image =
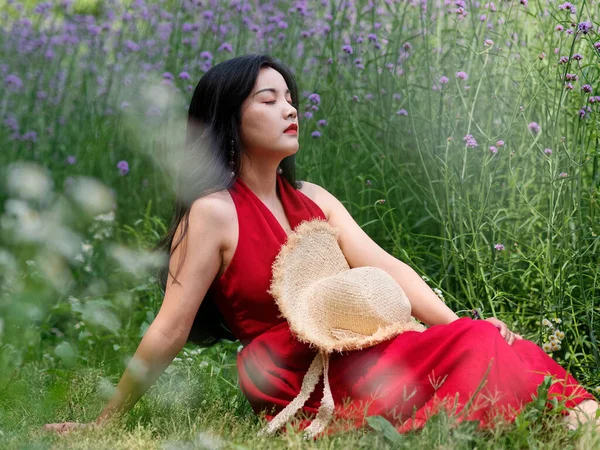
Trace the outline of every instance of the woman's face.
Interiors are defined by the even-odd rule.
[[[242,105],[241,120],[241,138],[243,146],[247,152],[254,155],[267,153],[271,155],[276,151],[279,160],[297,152],[299,145],[298,138],[299,128],[297,134],[284,133],[285,129],[292,123],[298,124],[297,110],[292,106],[291,92],[287,91],[288,87],[282,75],[277,71],[269,67],[261,68],[255,85],[251,93]]]

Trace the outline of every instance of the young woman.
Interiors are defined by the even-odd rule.
[[[189,109],[187,147],[197,162],[182,164],[178,200],[170,231],[160,245],[171,252],[169,265],[161,280],[165,293],[160,311],[143,338],[129,367],[125,371],[114,394],[94,424],[130,409],[172,361],[188,340],[210,346],[222,338],[239,339],[245,348],[237,354],[240,387],[256,413],[264,412],[269,421],[299,394],[303,378],[317,351],[296,340],[268,292],[272,262],[289,233],[301,222],[318,216],[340,230],[340,246],[350,267],[373,266],[386,270],[399,284],[411,302],[413,316],[430,326],[425,332],[407,332],[371,348],[331,355],[329,380],[336,406],[335,414],[347,427],[362,426],[365,415],[384,415],[402,432],[422,426],[431,414],[446,406],[466,420],[480,420],[481,426],[490,426],[498,414],[510,419],[534,396],[546,374],[555,376],[549,395],[566,400],[571,426],[587,419],[599,408],[592,395],[586,391],[537,345],[521,338],[498,319],[476,320],[458,317],[438,297],[412,268],[390,255],[369,238],[336,197],[317,184],[296,181],[295,156],[299,149],[298,91],[293,75],[282,63],[264,54],[236,57],[211,68],[197,84]],[[308,417],[317,412],[323,385],[322,379],[303,409]],[[75,423],[49,424],[46,428],[62,432],[87,425]],[[308,418],[298,424],[300,429],[308,422]]]

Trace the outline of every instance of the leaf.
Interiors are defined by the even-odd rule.
[[[382,434],[384,438],[388,440],[393,443],[399,443],[402,438],[401,434],[398,432],[388,420],[381,416],[371,416],[366,418],[368,425],[376,431]]]

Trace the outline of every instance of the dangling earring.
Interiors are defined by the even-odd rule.
[[[278,166],[277,171],[277,173],[281,175],[283,172],[283,170],[281,166]]]
[[[235,153],[233,148],[234,142],[235,141],[231,140],[231,146],[229,154],[230,158],[229,159],[229,164],[228,162],[231,171],[229,175],[233,178],[235,175],[234,166],[235,168],[234,155]]]

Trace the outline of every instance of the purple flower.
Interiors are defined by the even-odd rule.
[[[495,244],[494,247],[497,251],[501,251],[505,250],[505,248],[503,244],[499,243],[497,244]]]
[[[313,131],[311,134],[311,135],[313,138],[317,138],[321,137],[321,132],[317,130],[318,131]]]
[[[473,148],[478,146],[478,144],[474,137],[470,134],[467,134],[467,135],[463,137],[463,141],[465,141],[467,147],[469,148]]]
[[[68,164],[72,165],[76,163],[76,157],[72,155],[68,155],[66,160]]]
[[[226,51],[229,53],[231,53],[233,50],[231,44],[228,43],[224,43],[219,46],[218,51]]]
[[[564,27],[560,24],[558,24],[554,29],[555,31],[562,32],[564,29]]]
[[[34,131],[29,131],[27,132],[21,136],[21,140],[26,141],[36,142],[37,140],[37,133]]]
[[[570,2],[566,2],[560,5],[559,4],[559,9],[562,10],[567,10],[572,12],[573,14],[575,11],[575,7]]]
[[[564,178],[568,177],[568,174],[564,172],[561,172],[559,175],[559,177]]]
[[[322,119],[317,122],[318,127],[319,126],[327,126],[328,124],[327,120],[323,119]]]
[[[441,76],[439,79],[439,83],[442,84],[446,84],[450,81],[449,80],[446,76]]]
[[[592,93],[592,86],[588,84],[586,84],[581,87],[582,91],[588,93]]]
[[[494,146],[490,146],[489,149],[492,154],[496,154],[498,151],[496,147]]]
[[[468,78],[468,74],[462,71],[458,71],[457,73],[456,71],[456,77],[463,80],[467,80]]]
[[[405,109],[401,109],[396,112],[397,116],[398,115],[408,116],[408,114],[406,110]]]
[[[11,116],[8,117],[8,118],[4,120],[4,124],[14,132],[15,132],[19,130],[19,126],[17,121],[15,117]]]
[[[372,183],[370,179],[367,179],[365,183],[367,187],[368,186],[371,186]]]
[[[403,49],[407,52],[411,50],[412,50],[412,45],[408,42],[407,42],[403,44]]]
[[[348,45],[344,45],[342,48],[343,51],[348,54],[353,54],[353,50],[352,46]]]
[[[174,78],[174,76],[169,72],[164,72],[162,75],[163,79],[173,80]]]
[[[10,89],[14,91],[18,91],[23,85],[23,83],[21,79],[16,75],[12,74],[5,76],[4,82],[6,86]]]
[[[594,46],[596,50],[600,50],[600,41],[598,41],[594,43]]]
[[[577,81],[578,79],[578,75],[574,74],[570,74],[568,72],[565,76],[565,79],[569,81]]]
[[[213,19],[214,15],[214,13],[210,10],[206,10],[208,11],[204,11],[202,15],[203,18],[209,20]]]
[[[184,71],[183,71],[179,73],[179,78],[183,80],[189,80],[191,78],[188,72]]]
[[[561,64],[566,64],[569,60],[568,56],[561,56],[559,59],[558,63]]]
[[[588,21],[584,22],[582,22],[578,24],[578,30],[584,34],[586,34],[590,31],[592,27],[592,23]]]
[[[320,98],[319,94],[313,93],[308,96],[308,100],[313,103],[318,104],[320,104]]]
[[[572,59],[579,61],[581,61],[583,58],[581,54],[577,53],[575,53],[572,57]]]
[[[313,117],[313,113],[309,111],[308,111],[304,113],[304,118],[307,119],[311,119]]]
[[[126,175],[129,171],[129,166],[127,161],[123,160],[118,162],[116,167],[119,169],[119,172],[121,176],[122,176]]]
[[[552,150],[550,148],[546,148],[545,150],[544,148],[544,152],[546,155],[550,155],[552,154]]]
[[[574,89],[574,85],[573,87],[572,83],[569,82],[565,84],[565,89],[569,90],[573,90]]]
[[[496,142],[496,146],[499,147],[503,147],[505,143],[503,140],[499,140]]]
[[[204,51],[200,53],[199,57],[206,60],[210,60],[213,59],[213,56],[211,52],[207,51]]]
[[[352,97],[352,101],[359,102],[360,102],[360,100],[358,96],[357,95],[353,95]]]
[[[486,46],[490,47],[494,45],[494,44],[493,40],[489,39],[485,39],[484,42],[484,46]]]
[[[368,34],[367,39],[371,42],[377,42],[377,38],[378,39],[376,34],[370,33],[372,34]]]
[[[138,44],[133,41],[129,40],[126,40],[124,43],[125,48],[130,51],[132,52],[136,52],[139,51],[140,48]]]
[[[539,133],[541,129],[539,125],[535,122],[531,122],[528,126],[529,130],[533,132],[535,134]]]

